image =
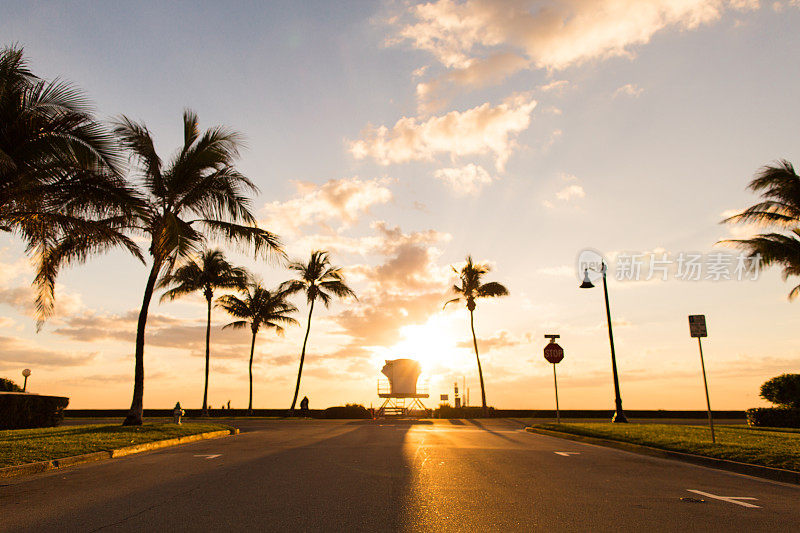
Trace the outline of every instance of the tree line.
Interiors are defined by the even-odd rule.
[[[209,241],[232,245],[265,259],[284,264],[286,257],[279,236],[257,226],[249,195],[259,192],[255,184],[235,167],[242,144],[242,135],[221,125],[201,131],[197,115],[189,109],[183,113],[183,144],[171,158],[161,159],[147,125],[122,115],[107,126],[96,119],[84,93],[63,80],[46,81],[31,73],[21,47],[11,46],[0,50],[0,230],[20,236],[35,264],[37,330],[53,312],[56,278],[62,267],[83,262],[97,254],[121,247],[150,268],[137,321],[133,397],[124,425],[141,425],[143,410],[145,332],[150,303],[156,287],[168,289],[163,298],[170,299],[201,290],[209,306],[206,339],[206,383],[202,408],[206,410],[210,339],[210,315],[214,289],[235,288],[242,296],[226,295],[218,303],[237,319],[228,327],[250,327],[254,337],[261,327],[281,330],[282,325],[296,322],[290,315],[298,309],[286,300],[293,293],[303,292],[310,306],[292,411],[296,400],[314,304],[318,300],[327,307],[334,297],[354,296],[340,268],[331,264],[327,251],[314,251],[307,262],[294,261],[287,264],[296,277],[268,291],[246,270],[230,265],[219,250],[207,249]],[[133,237],[143,238],[147,246],[140,247]]]

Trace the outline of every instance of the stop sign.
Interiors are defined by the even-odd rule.
[[[553,364],[559,363],[564,357],[564,352],[562,347],[555,342],[551,342],[545,346],[544,351],[544,356],[547,361]]]

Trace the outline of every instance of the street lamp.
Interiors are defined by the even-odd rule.
[[[30,375],[31,375],[31,370],[26,368],[22,372],[23,378],[24,376],[23,392],[27,391],[26,390],[27,380]]]
[[[610,346],[615,393],[615,412],[612,418],[612,423],[627,423],[628,421],[623,412],[619,384],[615,355],[610,308],[607,287],[606,276],[607,268],[606,263],[602,261],[600,271],[602,276],[607,319]],[[580,287],[586,289],[593,288],[594,284],[591,281],[588,273],[589,269],[586,267],[584,279]]]

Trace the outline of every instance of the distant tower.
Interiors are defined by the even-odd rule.
[[[457,409],[461,407],[461,397],[459,396],[458,381],[454,382],[454,396],[455,408]]]

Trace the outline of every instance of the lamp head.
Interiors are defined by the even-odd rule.
[[[594,288],[594,284],[591,281],[588,273],[588,269],[585,269],[584,275],[584,279],[579,288],[587,289],[590,288]]]

